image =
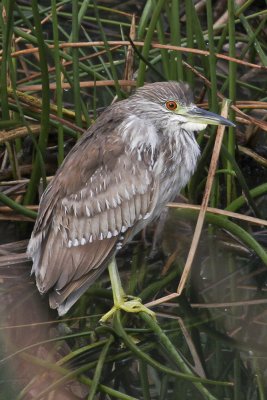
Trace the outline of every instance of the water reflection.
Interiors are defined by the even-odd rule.
[[[22,389],[25,388],[25,395],[22,399],[33,399],[61,375],[42,367],[46,362],[54,363],[68,353],[70,349],[65,342],[48,342],[62,334],[59,329],[56,313],[49,311],[47,300],[42,299],[36,288],[34,281],[30,277],[31,265],[25,253],[27,241],[22,241],[0,246],[0,280],[1,284],[0,301],[0,313],[1,317],[0,328],[0,338],[1,342],[0,359],[1,399],[15,399]],[[51,398],[62,399],[79,399],[69,388],[61,388],[55,390]],[[77,383],[73,383],[74,391],[84,393],[81,387],[77,387]]]
[[[267,321],[267,307],[266,268],[258,257],[252,254],[244,245],[220,230],[211,231],[209,227],[205,227],[188,285],[184,294],[179,298],[156,307],[158,322],[196,376],[234,383],[236,389],[229,387],[208,387],[216,399],[234,399],[234,390],[238,390],[240,399],[259,399],[259,390],[266,391],[267,357],[266,333]],[[102,349],[101,345],[112,331],[112,326],[99,328],[98,319],[111,305],[110,291],[102,288],[109,287],[107,274],[91,289],[82,298],[72,310],[65,322],[58,319],[57,314],[49,310],[46,298],[41,298],[29,273],[31,266],[25,255],[26,241],[0,246],[1,292],[0,296],[1,326],[0,334],[1,344],[1,391],[7,399],[12,399],[21,394],[21,399],[35,399],[44,391],[43,399],[86,399],[90,388],[74,377],[64,380],[64,374],[87,363],[94,365],[82,374],[87,379],[92,379]],[[120,254],[121,276],[129,294],[142,294],[144,301],[149,301],[175,291],[190,246],[194,224],[176,217],[175,212],[170,212],[162,236],[162,245],[158,248],[162,253],[150,257],[152,243],[145,247],[142,240],[134,242]],[[130,352],[120,338],[115,335],[116,339],[110,347],[109,356],[120,361],[105,363],[101,377],[101,383],[139,399],[143,398],[140,376],[141,361]],[[147,372],[151,399],[174,399],[178,389],[183,399],[203,399],[192,383],[163,374],[148,365]],[[130,317],[125,321],[139,347],[163,365],[176,371],[177,367],[168,357],[156,339],[137,317]],[[95,399],[110,399],[106,393]],[[67,356],[76,349],[77,354],[72,353],[69,360]],[[148,232],[148,241],[152,238]],[[49,393],[45,391],[51,386]]]

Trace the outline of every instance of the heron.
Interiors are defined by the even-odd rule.
[[[166,204],[174,198],[188,182],[195,170],[200,153],[200,149],[195,137],[195,132],[205,129],[208,124],[217,125],[235,126],[232,122],[221,116],[197,107],[193,102],[192,92],[187,83],[170,81],[151,83],[140,87],[128,98],[112,104],[100,115],[71,150],[41,197],[39,211],[27,250],[33,261],[32,272],[35,276],[37,286],[41,294],[48,293],[50,308],[57,309],[59,316],[64,315],[108,266],[115,305],[101,320],[106,321],[118,308],[130,312],[145,311],[152,314],[138,299],[126,296],[123,290],[117,268],[115,257],[118,251],[155,218],[159,217]]]

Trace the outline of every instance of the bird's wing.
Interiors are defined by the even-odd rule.
[[[142,147],[129,153],[125,153],[125,143],[115,133],[89,140],[85,138],[78,143],[69,155],[42,197],[39,214],[28,249],[29,254],[33,257],[33,266],[39,290],[44,293],[53,288],[50,300],[51,306],[55,308],[65,301],[67,297],[76,293],[73,304],[81,294],[96,278],[102,271],[108,257],[116,251],[116,246],[122,242],[145,225],[145,221],[153,212],[158,196],[158,180],[154,178],[151,166],[155,161],[156,153],[149,148]]]

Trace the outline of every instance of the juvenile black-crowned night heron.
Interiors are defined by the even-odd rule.
[[[109,264],[115,307],[131,311],[145,310],[143,305],[136,299],[127,299],[121,287],[114,256],[118,250],[151,221],[160,214],[166,203],[172,200],[186,184],[194,171],[200,152],[193,132],[202,130],[209,124],[235,126],[230,121],[216,114],[198,108],[193,104],[191,91],[187,84],[174,82],[150,83],[139,89],[127,99],[114,104],[107,108],[69,153],[62,165],[42,196],[38,216],[27,251],[33,260],[33,270],[40,293],[49,292],[50,307],[58,309],[59,315],[64,315]],[[113,308],[104,319],[113,314]]]

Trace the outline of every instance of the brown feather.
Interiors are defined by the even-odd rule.
[[[89,287],[100,274],[105,266],[105,262],[110,255],[110,249],[113,249],[117,238],[113,238],[109,240],[103,240],[101,243],[98,241],[94,243],[90,243],[79,248],[72,249],[72,259],[75,264],[78,264],[77,273],[69,279],[67,281],[64,286],[60,285],[59,286],[60,280],[56,285],[53,292],[50,293],[49,298],[51,308],[57,308],[63,305],[60,314],[62,314],[81,296],[79,289],[82,287],[83,292]],[[71,305],[64,305],[64,304],[71,293],[72,294]],[[95,266],[88,271],[88,266],[90,262]],[[87,256],[91,254],[91,258]],[[110,242],[113,242],[112,247]]]
[[[139,221],[140,213],[144,216],[148,210],[153,190],[153,178],[147,174],[144,162],[133,153],[131,157],[125,156],[125,147],[122,141],[116,138],[115,145],[112,135],[89,139],[85,137],[70,153],[45,193],[40,204],[40,214],[35,226],[29,248],[29,252],[34,258],[33,270],[36,274],[37,284],[41,292],[50,292],[51,306],[66,309],[67,300],[71,293],[79,293],[79,287],[88,287],[99,273],[94,272],[105,264],[109,255],[116,251],[116,243],[120,240],[120,236],[129,237],[138,230],[136,225],[142,227],[142,221]],[[45,232],[45,240],[38,245],[36,241],[39,232]],[[81,157],[76,158],[76,154],[82,142],[85,147]],[[135,174],[127,174],[135,165]],[[80,179],[75,179],[80,174]],[[130,228],[135,225],[134,229]]]

